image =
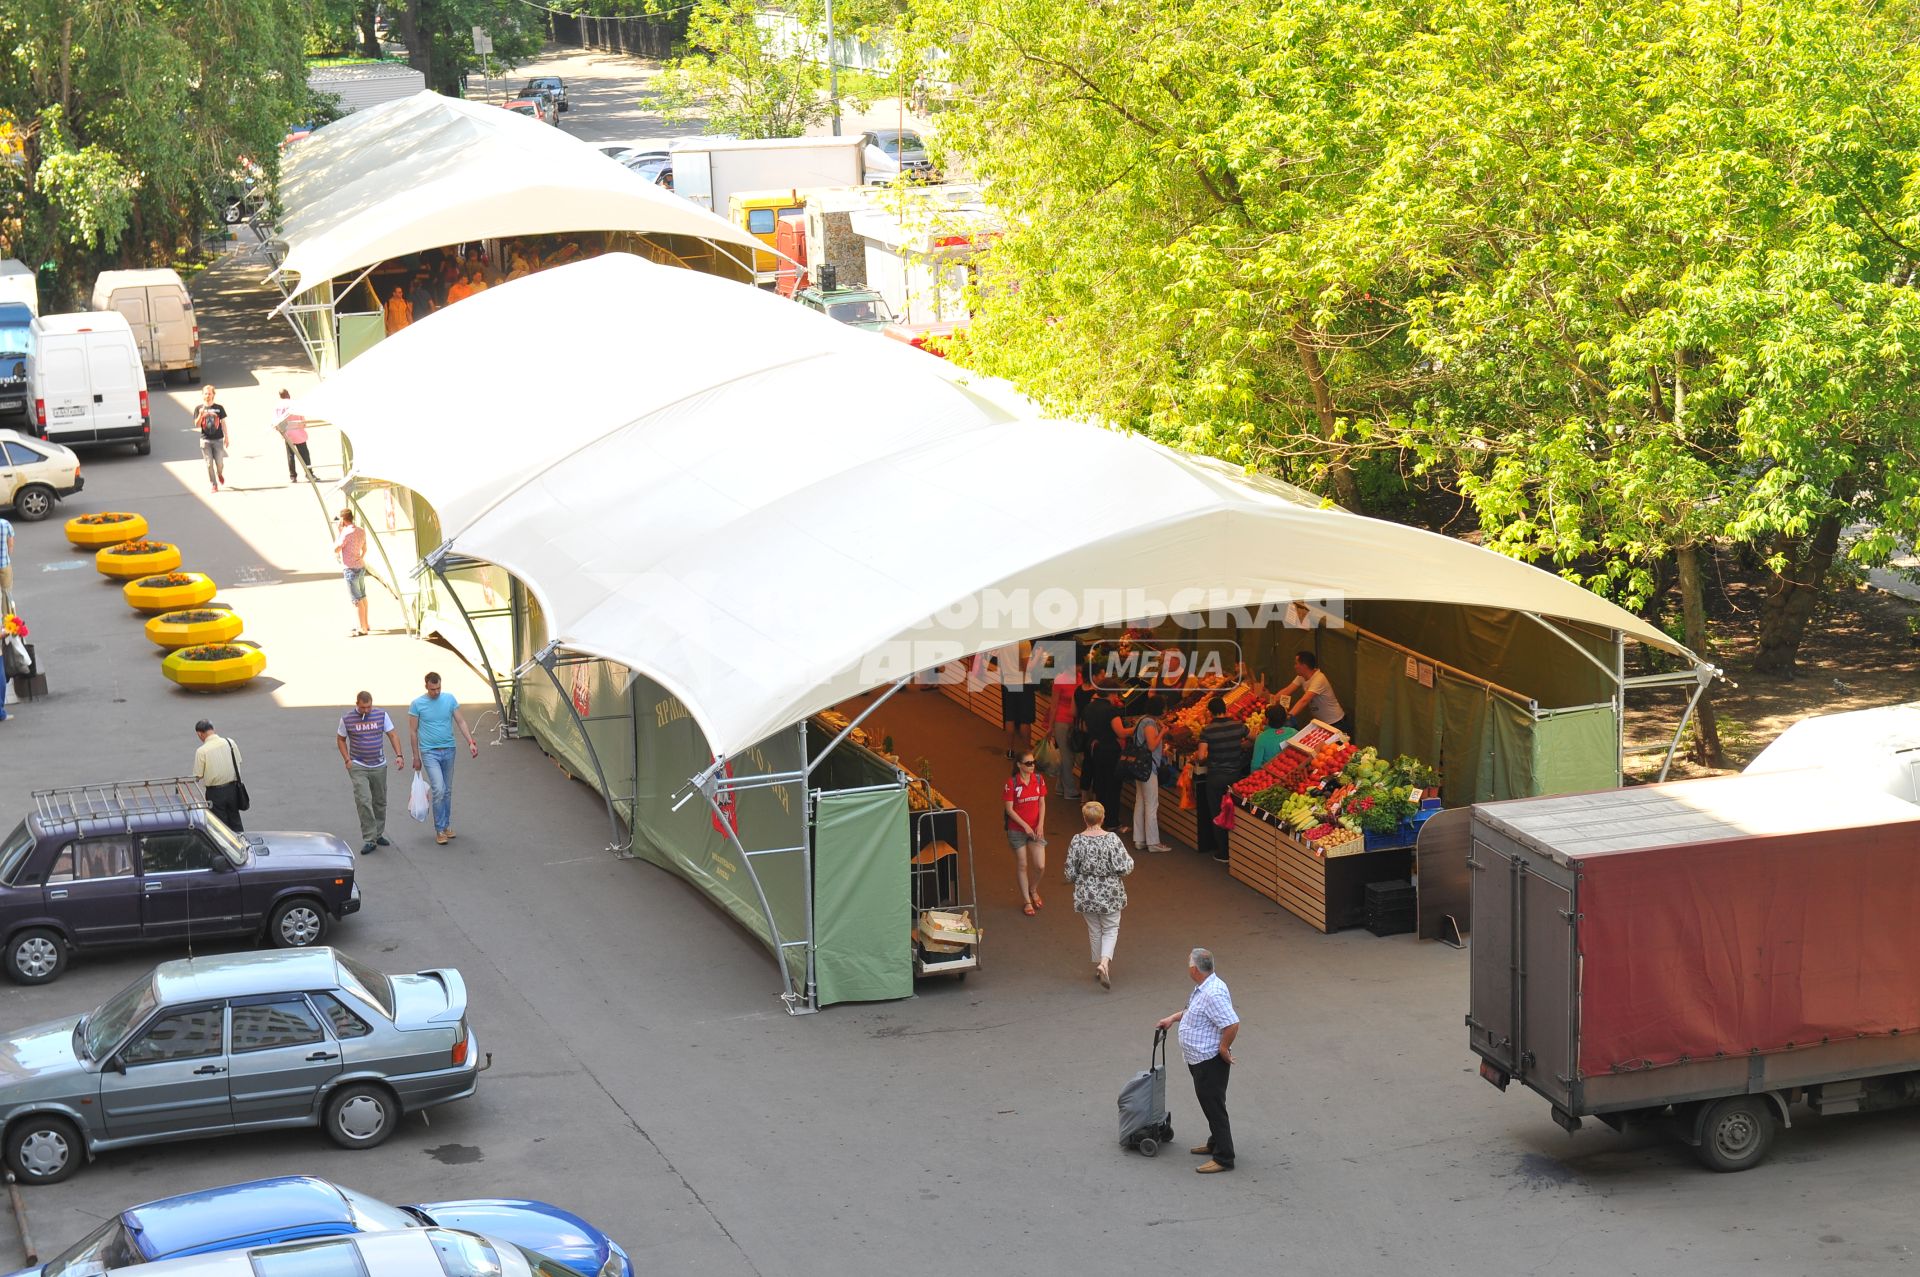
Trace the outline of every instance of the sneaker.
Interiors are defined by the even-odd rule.
[[[1196,1173],[1207,1174],[1227,1172],[1233,1169],[1232,1164],[1223,1164],[1214,1159],[1209,1161],[1195,1168]]]
[[[383,835],[374,840],[378,846],[383,847],[391,846],[390,840]]]
[[[451,840],[457,837],[457,832],[451,827],[449,827],[444,831],[446,839]]]
[[[360,854],[365,855],[369,855],[374,854],[377,850],[377,843],[373,841],[368,841],[363,843],[360,849]]]
[[[1149,850],[1156,853],[1164,853],[1171,852],[1173,849],[1170,845],[1162,843],[1154,843],[1149,845]]]
[[[444,845],[449,841],[449,834],[445,831],[438,831],[435,835],[435,840],[437,844]]]

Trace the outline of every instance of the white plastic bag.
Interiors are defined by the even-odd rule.
[[[413,778],[408,807],[409,814],[415,821],[426,822],[431,814],[431,789],[422,772],[416,771]]]

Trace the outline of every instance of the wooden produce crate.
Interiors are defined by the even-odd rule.
[[[1364,923],[1366,883],[1408,878],[1411,867],[1411,852],[1404,850],[1352,854],[1323,859],[1306,842],[1256,816],[1243,806],[1229,840],[1229,874],[1324,933]]]

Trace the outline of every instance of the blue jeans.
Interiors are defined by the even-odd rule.
[[[431,791],[433,821],[436,833],[443,832],[450,827],[455,750],[451,747],[437,748],[421,748],[423,769]]]

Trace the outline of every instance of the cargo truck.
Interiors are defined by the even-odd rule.
[[[1680,1137],[1713,1170],[1739,1172],[1760,1163],[1797,1110],[1824,1117],[1920,1104],[1920,807],[1823,769],[1726,777],[1476,806],[1472,814],[1469,1043],[1485,1079],[1504,1091],[1515,1080],[1548,1100],[1554,1121],[1573,1132],[1590,1116],[1619,1131],[1631,1123],[1655,1123]]]
[[[865,172],[860,137],[803,137],[776,139],[697,138],[678,141],[671,148],[673,190],[676,194],[725,217],[735,193],[849,186],[860,186]]]

